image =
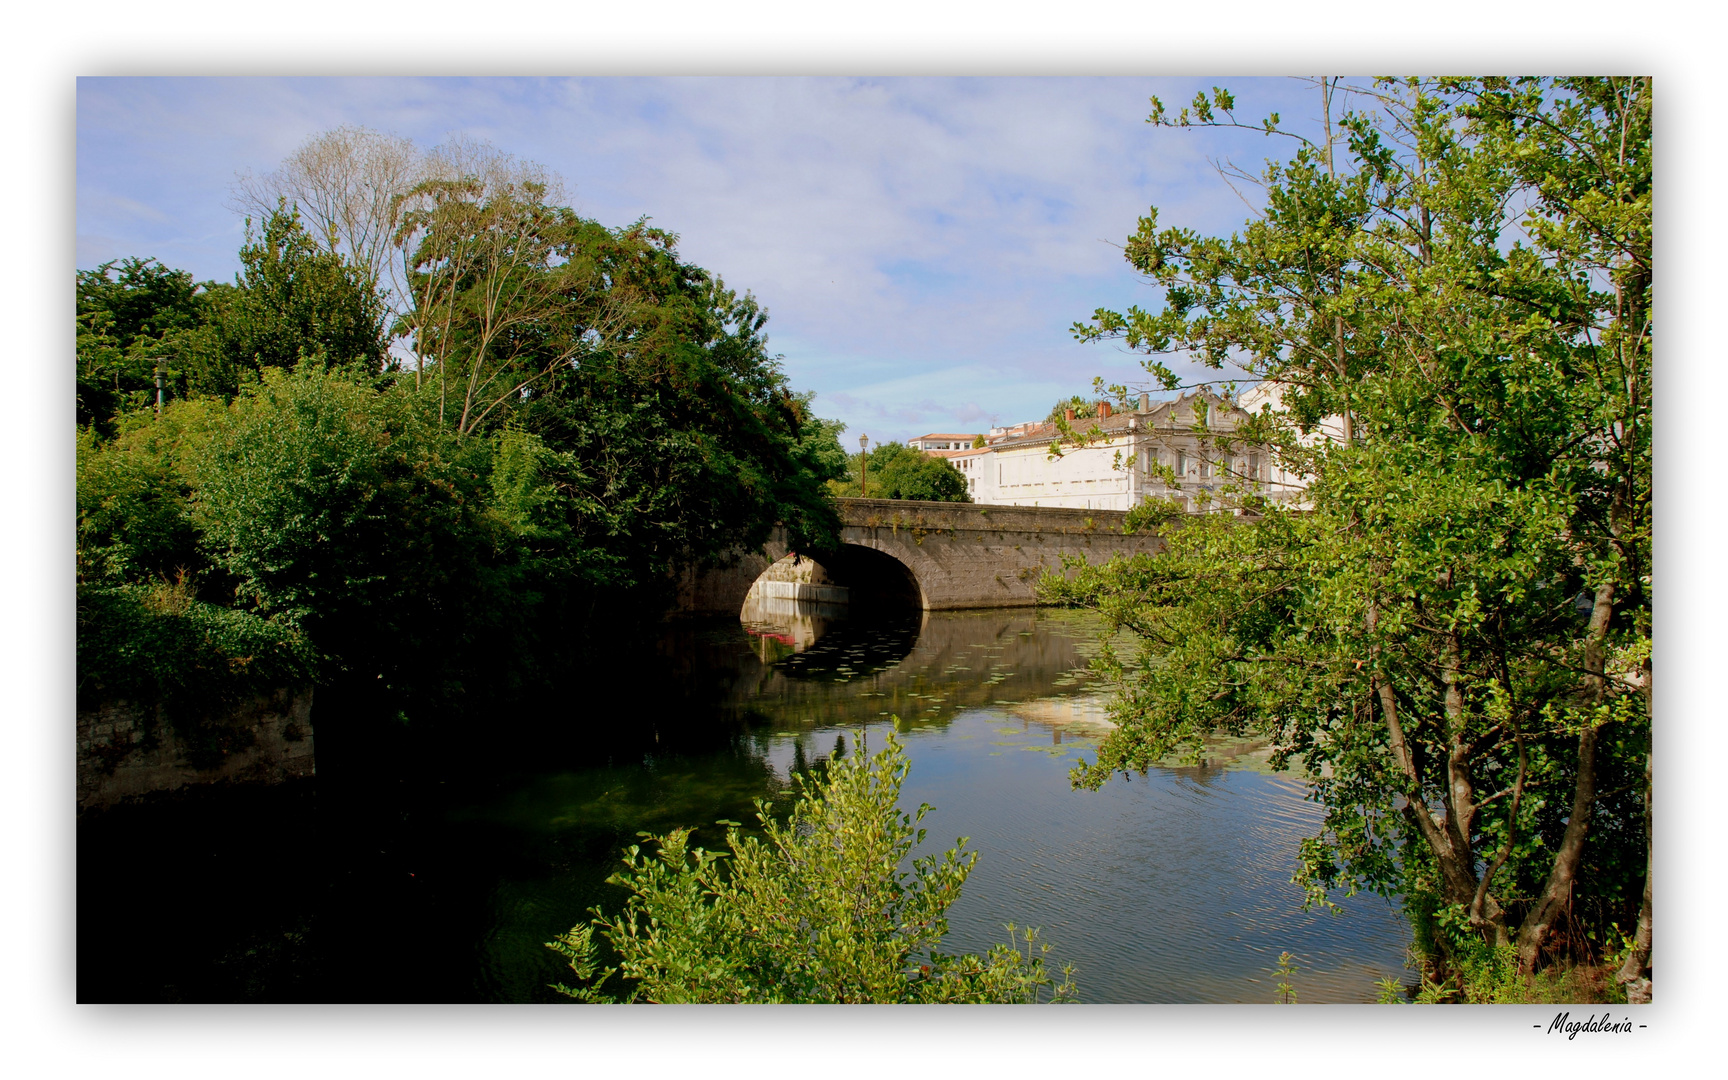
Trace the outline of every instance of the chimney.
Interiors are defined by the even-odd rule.
[[[1070,424],[1074,421],[1075,417],[1073,409],[1065,409],[1065,415],[1066,419]]]
[[[1150,404],[1149,393],[1143,391],[1139,396],[1139,411],[1145,413],[1150,411]]]
[[[1106,400],[1099,402],[1099,419],[1109,419],[1112,415],[1112,407]]]

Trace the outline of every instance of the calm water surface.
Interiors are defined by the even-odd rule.
[[[326,765],[326,732],[320,727],[320,777],[314,784],[276,791],[196,793],[87,817],[79,823],[80,1000],[549,1001],[561,966],[540,944],[619,894],[603,882],[637,832],[692,826],[712,846],[720,817],[753,821],[752,799],[786,804],[789,774],[807,760],[877,746],[897,729],[912,763],[902,801],[931,804],[928,850],[942,850],[962,835],[982,856],[951,916],[950,949],[981,950],[1005,938],[1003,922],[1041,927],[1056,960],[1073,962],[1085,1002],[1271,1002],[1278,953],[1294,953],[1301,1002],[1372,1002],[1376,978],[1403,977],[1408,931],[1394,907],[1373,896],[1342,900],[1340,914],[1301,910],[1301,892],[1289,883],[1297,845],[1320,820],[1299,777],[1269,772],[1255,746],[1218,746],[1205,765],[1161,770],[1093,792],[1071,790],[1067,772],[1092,753],[1103,728],[1102,699],[1087,668],[1098,624],[1082,613],[1014,610],[845,621],[844,610],[786,603],[746,611],[746,623],[684,629],[666,639],[652,677],[592,708],[573,696],[566,739],[505,754],[503,767],[449,758],[398,776]],[[128,964],[109,963],[98,943],[117,917],[145,927]]]

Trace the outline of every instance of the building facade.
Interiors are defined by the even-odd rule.
[[[1216,505],[1211,494],[1228,484],[1252,483],[1264,496],[1282,501],[1298,500],[1303,486],[1299,478],[1283,472],[1263,449],[1234,442],[1229,437],[1250,414],[1241,406],[1202,389],[1156,404],[1143,394],[1136,409],[1120,412],[1101,402],[1097,418],[1070,421],[1071,429],[1092,438],[1081,445],[1062,444],[1059,429],[1054,423],[1026,424],[992,433],[988,446],[974,450],[934,452],[948,459],[966,476],[973,501],[983,504],[1127,510],[1152,498],[1170,498],[1190,513]],[[1168,480],[1156,466],[1170,469],[1175,478]]]
[[[958,433],[932,433],[911,440],[906,444],[912,448],[927,452],[948,452],[969,449],[982,437],[977,433],[962,434]]]

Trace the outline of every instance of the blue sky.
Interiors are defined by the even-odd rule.
[[[407,136],[425,148],[456,135],[474,136],[560,173],[579,212],[613,226],[645,216],[680,235],[684,257],[755,293],[770,311],[769,335],[796,389],[816,391],[818,412],[878,441],[1040,418],[1058,397],[1088,390],[1094,375],[1121,382],[1142,376],[1135,357],[1114,346],[1076,344],[1068,328],[1100,305],[1156,304],[1156,296],[1122,259],[1119,245],[1151,204],[1165,224],[1230,232],[1249,210],[1215,172],[1212,158],[1254,166],[1287,144],[1247,132],[1176,132],[1145,124],[1151,94],[1175,105],[1220,82],[1235,90],[1240,118],[1254,122],[1273,110],[1296,124],[1318,113],[1318,92],[1292,79],[1025,78],[80,78],[77,96],[77,265],[84,269],[126,255],[152,256],[203,278],[232,279],[242,220],[228,205],[236,173],[269,171],[309,137],[344,124]]]

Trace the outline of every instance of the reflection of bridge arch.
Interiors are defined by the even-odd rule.
[[[1163,549],[1162,539],[1148,534],[1123,535],[1123,512],[859,499],[841,499],[842,545],[836,552],[810,553],[840,585],[846,577],[875,597],[928,610],[1033,606],[1036,580],[1046,570],[1059,570],[1064,557],[1079,555],[1094,563],[1132,552],[1155,553]],[[676,608],[683,613],[737,615],[751,586],[770,565],[789,553],[782,534],[777,534],[758,552],[743,553],[733,566],[684,575]]]

